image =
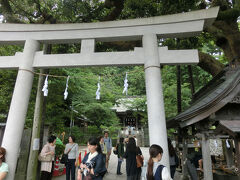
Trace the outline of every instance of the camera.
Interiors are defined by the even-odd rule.
[[[96,162],[91,161],[89,162],[87,162],[86,165],[88,169],[92,169],[94,167],[95,163]]]

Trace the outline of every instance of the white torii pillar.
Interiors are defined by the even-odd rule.
[[[28,39],[25,43],[23,54],[23,58],[20,65],[12,98],[9,112],[7,120],[6,127],[3,139],[2,146],[7,149],[6,160],[9,166],[9,172],[7,176],[7,179],[13,180],[14,178],[19,151],[19,149],[22,137],[28,105],[32,87],[33,79],[34,75],[30,72],[21,70],[22,69],[33,71],[33,67],[32,66],[34,58],[35,52],[40,48],[38,41]]]
[[[161,162],[164,165],[169,168],[169,158],[167,138],[166,125],[164,105],[162,85],[160,66],[159,54],[156,34],[145,34],[143,37],[143,43],[145,63],[144,64],[145,69],[146,85],[147,102],[148,116],[148,120],[150,145],[155,144],[160,145],[163,149],[163,156]]]

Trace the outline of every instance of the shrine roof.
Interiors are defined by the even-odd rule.
[[[220,126],[221,125],[225,127],[229,130],[233,132],[238,133],[240,132],[240,120],[221,120],[220,122]]]
[[[115,104],[111,109],[116,111],[118,113],[126,113],[128,111],[144,111],[144,109],[136,109],[136,101],[146,102],[144,101],[144,97],[125,97],[127,98],[122,98],[117,100]]]
[[[205,86],[199,91],[195,94],[195,98],[189,108],[184,111],[173,118],[167,121],[167,127],[177,127],[175,126],[185,127],[200,121],[208,117],[213,113],[217,111],[233,100],[234,97],[239,93],[240,89],[240,68],[233,69],[229,67],[227,67],[215,77]]]
[[[238,120],[220,120],[216,130],[216,133],[226,134],[231,136],[233,137],[237,136],[240,132],[240,119]]]

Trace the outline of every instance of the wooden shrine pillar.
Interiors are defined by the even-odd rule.
[[[236,156],[236,166],[238,169],[237,173],[239,177],[240,175],[240,135],[239,135],[235,137],[234,140],[235,144]]]
[[[227,147],[226,142],[226,140],[224,140],[223,143],[223,150],[226,160],[227,165],[230,169],[234,164],[233,151],[233,145],[231,141],[228,141],[228,142],[230,146],[231,147]]]
[[[187,162],[188,146],[187,136],[184,136],[182,139],[182,149],[183,147],[182,153],[182,157],[181,161],[182,169],[183,178],[184,180],[186,176],[187,178],[188,174],[187,163],[185,162]]]
[[[206,134],[204,132],[202,135],[202,149],[203,163],[204,179],[205,180],[213,180],[212,167],[211,157],[210,152],[209,140]]]

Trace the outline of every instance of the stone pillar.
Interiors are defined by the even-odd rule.
[[[211,157],[210,153],[210,149],[209,140],[207,136],[203,132],[202,137],[202,149],[203,163],[204,179],[205,180],[213,180],[212,167]]]
[[[85,39],[81,41],[81,53],[86,53],[91,54],[89,53],[94,53],[95,49],[95,39]]]
[[[9,172],[6,180],[13,180],[15,175],[16,166],[19,154],[19,149],[25,121],[30,96],[31,92],[34,74],[28,71],[25,70],[33,70],[32,66],[33,62],[35,53],[40,48],[38,41],[33,40],[29,39],[30,40],[26,40],[23,53],[23,57],[21,60],[21,65],[20,65],[17,77],[13,94],[9,112],[5,131],[2,146],[6,149],[7,153],[6,160],[9,166]],[[23,70],[20,69],[27,69]]]
[[[150,141],[150,145],[155,144],[160,145],[163,149],[164,153],[161,162],[163,164],[169,168],[169,158],[167,138],[166,124],[165,115],[162,85],[160,67],[160,63],[158,50],[157,37],[155,34],[147,34],[143,36],[143,44],[145,60],[145,67],[146,89],[147,98],[148,118],[149,133]]]

